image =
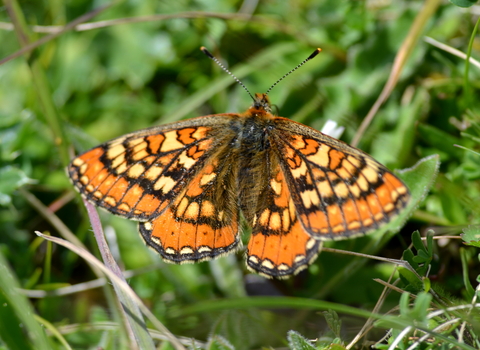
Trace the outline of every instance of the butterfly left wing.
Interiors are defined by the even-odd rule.
[[[121,137],[94,148],[73,159],[67,169],[72,182],[85,199],[115,214],[133,220],[144,221],[156,216],[164,210],[185,186],[193,175],[200,169],[205,161],[214,151],[221,135],[217,134],[227,119],[221,116],[208,116],[139,131]],[[210,137],[214,133],[218,138]]]
[[[208,116],[139,131],[113,140],[84,153],[73,160],[67,170],[74,185],[85,198],[97,205],[125,218],[141,221],[139,225],[140,234],[147,244],[159,252],[165,260],[177,263],[202,261],[227,253],[239,246],[237,189],[230,187],[237,183],[232,179],[236,155],[228,146],[236,135],[228,126],[233,116],[226,114]]]

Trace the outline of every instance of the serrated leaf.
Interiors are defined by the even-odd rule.
[[[474,246],[475,247],[480,248],[480,226],[476,225],[472,225],[463,229],[463,234],[461,235],[462,239],[466,245]]]
[[[311,343],[311,342],[302,336],[302,335],[295,331],[292,330],[288,332],[287,337],[289,345],[290,350],[315,350],[315,348]]]

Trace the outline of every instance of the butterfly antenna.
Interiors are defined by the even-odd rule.
[[[298,65],[293,69],[291,70],[278,80],[266,91],[265,95],[266,95],[281,81],[289,75],[305,64],[305,63],[314,58],[317,54],[321,52],[321,48],[317,48],[310,56]]]
[[[206,48],[202,46],[200,49],[205,55],[211,59],[227,73],[238,83],[243,87],[248,94],[249,94],[253,101],[256,101],[250,92],[242,82],[225,67],[220,61],[209,52]]]

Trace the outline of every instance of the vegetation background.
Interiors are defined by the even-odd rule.
[[[471,1],[403,1],[373,0],[343,1],[302,0],[280,1],[232,0],[188,1],[28,1],[6,0],[0,10],[0,273],[0,349],[106,349],[153,348],[190,347],[241,349],[287,346],[298,349],[386,348],[478,349],[480,328],[477,300],[479,263],[478,246],[480,156],[479,150],[479,63],[473,60],[470,66],[454,50],[478,57],[480,49],[476,28],[480,8]],[[70,250],[34,235],[36,231],[73,240],[75,235],[94,255],[100,256],[84,206],[63,170],[73,154],[138,129],[195,116],[246,110],[252,102],[243,89],[199,51],[205,45],[253,92],[262,92],[320,46],[323,53],[280,83],[269,95],[281,115],[320,129],[329,119],[346,128],[341,140],[353,142],[392,169],[412,168],[402,175],[414,193],[414,204],[389,228],[360,239],[331,243],[326,247],[373,254],[379,258],[408,260],[412,268],[394,261],[360,258],[324,251],[308,270],[289,280],[268,280],[247,272],[242,253],[195,265],[170,266],[146,248],[136,232],[136,223],[103,212],[99,213],[112,253],[128,279],[128,284],[157,319],[145,321],[150,333],[131,314],[123,315],[117,299],[138,303],[117,280],[103,280],[91,257],[82,258]],[[387,97],[364,132],[357,131],[377,99]],[[421,242],[417,229],[424,236],[432,228],[427,244]]]

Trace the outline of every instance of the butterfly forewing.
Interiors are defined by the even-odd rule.
[[[74,159],[68,167],[68,173],[74,185],[84,197],[95,204],[108,210],[113,213],[134,220],[146,220],[161,213],[190,180],[217,146],[218,141],[210,136],[217,133],[225,119],[219,116],[198,118],[176,124],[148,129],[120,137],[88,151]]]

